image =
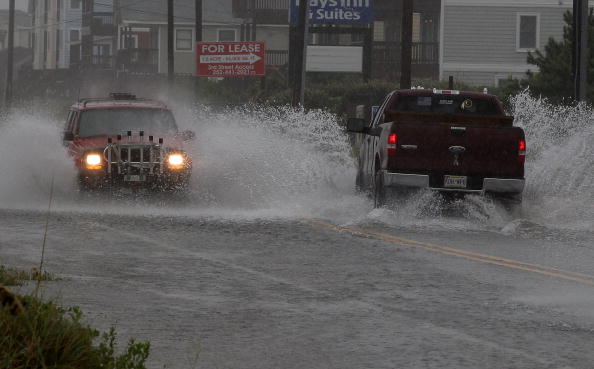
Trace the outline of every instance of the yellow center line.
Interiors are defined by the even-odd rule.
[[[558,268],[529,263],[518,260],[490,255],[431,243],[427,243],[383,233],[379,232],[367,231],[361,228],[352,226],[348,227],[337,226],[331,223],[319,220],[304,220],[305,223],[315,228],[337,231],[338,232],[347,232],[353,235],[364,236],[372,238],[399,246],[419,248],[482,263],[501,266],[517,270],[525,271],[577,282],[589,285],[594,285],[594,276],[587,274],[569,271]]]

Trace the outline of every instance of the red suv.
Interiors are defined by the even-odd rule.
[[[155,100],[141,99],[126,93],[113,93],[107,98],[84,98],[70,108],[64,132],[63,140],[75,162],[78,173],[78,181],[81,190],[108,189],[114,187],[142,187],[150,189],[167,191],[186,189],[192,170],[192,160],[184,148],[184,142],[194,139],[195,134],[191,131],[179,132],[178,128],[171,110],[163,103]]]

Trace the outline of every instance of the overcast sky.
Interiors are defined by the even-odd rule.
[[[28,2],[28,0],[15,0],[16,8],[16,9],[27,10]],[[8,9],[9,4],[9,0],[0,0],[0,9]]]

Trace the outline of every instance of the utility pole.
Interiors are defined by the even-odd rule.
[[[411,88],[412,48],[413,15],[413,0],[403,0],[402,15],[401,46],[402,44],[401,53],[401,70],[400,89],[407,89]]]
[[[572,65],[574,69],[574,96],[577,101],[583,101],[587,99],[588,61],[590,56],[588,35],[589,21],[589,13],[588,0],[574,0],[573,7],[574,12],[573,16],[574,22],[574,38],[573,42],[574,48],[574,52]]]
[[[92,29],[94,6],[94,0],[83,0],[82,14],[82,18],[81,57],[82,64],[84,69],[89,69],[93,63],[92,59],[93,53],[93,38]]]
[[[168,0],[168,14],[167,12],[168,20],[168,80],[171,86],[173,85],[175,78],[174,71],[175,73],[174,64],[174,0]]]
[[[14,54],[14,45],[15,11],[15,0],[10,0],[9,5],[9,18],[8,41],[7,66],[6,74],[5,95],[5,100],[6,110],[10,109],[12,103],[13,85],[13,76]]]
[[[195,0],[195,39],[196,42],[202,42],[203,38],[203,1],[201,0]]]
[[[195,0],[195,36],[196,48],[198,48],[197,42],[198,43],[203,41],[203,0]],[[198,101],[199,95],[200,77],[196,76],[194,80],[194,96],[196,101]],[[196,59],[196,63],[200,62]]]
[[[250,41],[256,41],[257,37],[256,35],[257,31],[256,12],[256,1],[254,0],[249,0],[250,2],[250,12],[251,26],[250,24],[251,32],[250,31],[251,35]]]
[[[308,36],[309,4],[309,0],[299,0],[299,14],[297,26],[295,31],[295,35],[293,48],[295,55],[295,63],[293,85],[292,106],[295,107],[304,106],[305,83],[306,75],[306,64],[307,54]]]

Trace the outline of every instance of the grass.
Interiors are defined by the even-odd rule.
[[[17,309],[11,304],[5,304],[5,299],[0,306],[0,342],[0,369],[8,368],[49,369],[66,368],[75,369],[144,369],[150,348],[149,342],[136,343],[132,338],[121,355],[116,354],[116,331],[112,328],[109,332],[101,333],[84,323],[82,311],[76,307],[65,309],[52,302],[45,302],[32,296],[21,296],[7,291],[16,301]]]
[[[39,280],[44,281],[52,281],[57,279],[51,274],[44,270],[41,276],[37,268],[33,268],[29,271],[13,268],[9,268],[0,265],[0,284],[8,286],[17,286],[22,285],[24,281],[35,281]]]

